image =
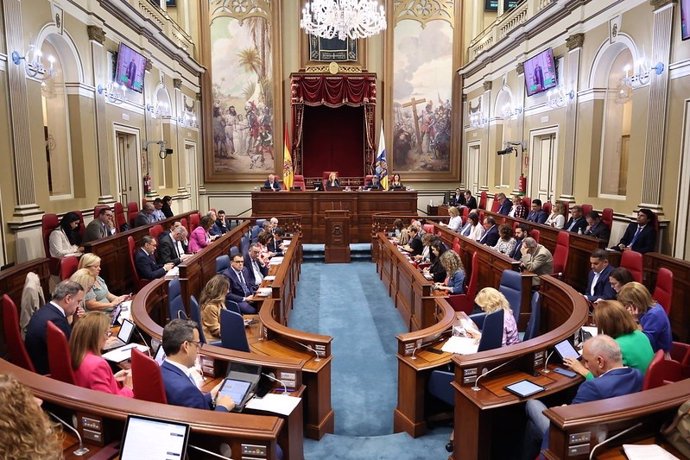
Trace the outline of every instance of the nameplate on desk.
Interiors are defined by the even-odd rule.
[[[477,378],[477,368],[469,368],[467,369],[463,369],[463,384],[467,385],[468,384],[474,384]]]
[[[272,291],[273,290],[269,287],[265,288],[260,288],[256,291],[256,295],[260,297],[267,297],[271,295]]]
[[[263,278],[265,282],[266,281],[274,281],[276,277],[273,275],[268,275]]]
[[[326,347],[325,345],[315,344],[313,348],[316,350],[316,354],[320,357],[325,357],[326,353]]]
[[[284,258],[282,257],[274,257],[270,260],[269,265],[280,265],[283,261]]]

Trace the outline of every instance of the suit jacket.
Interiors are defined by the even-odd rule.
[[[275,191],[279,191],[281,190],[281,186],[279,182],[277,181],[275,181],[271,184],[268,179],[264,183],[263,188],[268,189],[274,190]]]
[[[411,254],[412,256],[421,255],[424,249],[422,241],[420,236],[416,235],[414,238],[410,239],[409,243],[408,243],[410,247],[412,250]]]
[[[182,370],[166,361],[161,365],[161,372],[166,394],[168,404],[185,407],[209,410],[213,410],[211,394],[200,391],[192,382],[187,375],[182,372]],[[215,408],[216,411],[227,412],[225,407],[219,406]]]
[[[252,264],[252,260],[248,253],[244,253],[244,268],[250,273],[248,278],[245,274],[245,279],[250,289],[255,289],[260,283],[256,278],[254,274],[254,269]],[[262,266],[261,261],[259,261],[259,270],[264,278],[268,273],[268,267]]]
[[[165,272],[163,265],[156,262],[153,258],[153,256],[149,256],[143,249],[140,248],[135,251],[135,265],[137,272],[141,278],[152,280],[164,276]]]
[[[498,229],[497,225],[493,225],[491,228],[486,231],[479,241],[479,243],[492,247],[496,245],[498,241],[499,237]]]
[[[544,224],[548,217],[547,213],[542,209],[543,210],[536,211],[530,211],[527,217],[527,220],[533,222]]]
[[[375,184],[371,183],[365,187],[365,190],[382,190],[381,185],[380,183]]]
[[[601,221],[600,220],[597,224],[590,228],[585,231],[585,235],[589,235],[597,238],[603,240],[608,243],[610,236],[610,230],[608,226]]]
[[[650,223],[644,226],[640,234],[632,246],[632,250],[636,251],[643,254],[648,252],[652,252],[655,250],[657,237],[655,227]],[[624,244],[625,246],[629,246],[638,228],[638,224],[633,221],[627,228],[619,244]]]
[[[247,289],[247,293],[243,288],[238,276],[232,267],[226,269],[221,273],[228,278],[230,283],[230,289],[225,299],[231,300],[239,304],[239,303],[243,302],[244,297],[252,295],[255,289],[255,286],[250,284],[253,276],[245,265],[242,270],[243,275]]]
[[[176,265],[180,263],[180,258],[178,254],[176,242],[172,238],[170,232],[163,232],[158,239],[158,245],[156,255],[159,264],[165,264],[171,262]]]
[[[572,216],[566,223],[563,228],[565,230],[570,231],[574,233],[584,233],[586,229],[587,225],[586,219],[583,216],[577,219],[573,219]],[[571,230],[571,226],[573,226],[572,228]]]
[[[103,225],[101,221],[96,218],[87,225],[84,237],[82,242],[88,242],[106,238],[109,234],[107,227]]]
[[[588,277],[587,287],[585,291],[585,297],[592,302],[598,299],[611,300],[616,299],[617,294],[611,286],[609,279],[610,274],[614,269],[612,265],[607,265],[599,276],[596,284],[594,287],[594,295],[591,295],[591,289],[594,278],[594,272],[590,270]]]
[[[94,390],[126,397],[133,397],[133,390],[127,387],[121,387],[115,379],[113,372],[105,359],[90,352],[87,352],[81,364],[75,372],[76,385]]]
[[[134,227],[138,227],[148,225],[154,222],[152,214],[151,216],[150,216],[142,211],[140,211],[137,215],[134,222]]]
[[[68,340],[69,340],[71,332],[71,327],[68,322],[66,317],[61,313],[55,305],[48,303],[35,312],[28,324],[25,340],[25,345],[28,353],[31,358],[37,373],[41,374],[45,374],[49,373],[49,367],[47,355],[47,344],[46,340],[47,322],[52,321],[58,328],[62,330]]]
[[[522,245],[524,238],[519,240],[516,239],[516,244],[513,250],[508,254],[512,259],[517,260],[521,260],[522,256],[520,249]]]
[[[502,215],[506,215],[507,216],[512,208],[512,204],[510,200],[506,199],[501,204],[498,210],[498,213]]]
[[[477,209],[477,202],[475,197],[473,196],[472,196],[468,199],[470,200],[467,200],[465,205],[470,209]]]
[[[628,367],[624,367],[611,370],[600,376],[591,380],[587,380],[581,384],[575,397],[572,402],[574,404],[595,401],[635,393],[641,391],[643,382],[643,375],[636,369]]]
[[[538,244],[535,252],[533,255],[528,253],[521,258],[521,261],[527,271],[533,272],[538,275],[551,274],[553,271],[553,258],[551,253],[543,245]],[[539,279],[535,277],[533,284],[539,284]]]

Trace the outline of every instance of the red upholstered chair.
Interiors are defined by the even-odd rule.
[[[628,269],[633,277],[633,280],[642,283],[643,277],[643,255],[638,252],[630,250],[625,250],[622,254],[620,264],[621,267]]]
[[[541,242],[540,241],[540,230],[536,229],[533,229],[529,231],[529,235],[533,238],[534,238],[537,243]]]
[[[79,262],[78,258],[74,256],[65,256],[60,261],[60,271],[59,275],[61,281],[70,278],[77,270]]]
[[[604,208],[602,211],[601,215],[601,219],[603,223],[609,227],[609,230],[612,226],[613,218],[613,209],[611,208]]]
[[[191,214],[190,217],[189,224],[189,228],[188,230],[190,233],[194,231],[195,228],[199,226],[200,220],[200,216],[198,212],[197,213]]]
[[[672,342],[672,347],[670,351],[670,355],[671,359],[676,361],[681,364],[681,371],[684,378],[690,377],[690,344],[679,342]]]
[[[591,212],[593,208],[591,204],[580,204],[581,207],[583,215],[586,216]]]
[[[665,267],[661,267],[657,273],[655,291],[654,289],[653,297],[664,309],[669,316],[672,303],[673,291],[673,272]]]
[[[49,264],[50,273],[57,276],[59,275],[59,269],[60,259],[52,257],[51,258],[49,246],[49,238],[52,231],[59,226],[59,220],[57,215],[52,213],[47,213],[42,216],[42,223],[41,227],[45,253],[46,257],[50,259]]]
[[[494,198],[492,202],[491,211],[492,212],[497,214],[500,207],[500,204],[494,195]]]
[[[477,252],[472,254],[469,281],[464,294],[450,295],[447,299],[448,303],[452,306],[455,311],[462,311],[469,315],[472,311],[474,306],[474,299],[477,293],[478,277],[478,261]]]
[[[655,354],[654,358],[650,364],[644,377],[643,386],[643,390],[651,389],[670,383],[679,381],[683,379],[681,362],[673,360],[666,360],[664,350],[658,350]]]
[[[479,222],[482,223],[483,223],[485,217],[485,213],[483,209],[482,211],[480,208],[479,213]]]
[[[459,255],[461,251],[460,241],[459,237],[455,237],[453,241],[453,244],[452,249],[455,253]]]
[[[149,232],[148,230],[150,236],[157,240],[159,235],[163,233],[163,229],[162,225],[158,224],[156,224],[149,228]]]
[[[293,184],[293,188],[298,186],[301,191],[305,191],[306,190],[306,186],[305,182],[304,177],[303,175],[294,175]]]
[[[524,205],[526,209],[529,210],[531,209],[531,198],[527,196],[524,196],[522,200],[523,207]]]
[[[470,209],[466,207],[462,207],[461,210],[461,215],[463,219],[463,222],[465,222],[469,214],[470,210]]]
[[[95,206],[93,212],[93,219],[99,218],[98,217],[101,209],[109,209],[109,206],[102,204]]]
[[[135,242],[133,236],[128,236],[127,238],[130,267],[132,274],[132,279],[134,280],[134,284],[137,291],[144,287],[144,286],[151,281],[140,277],[136,269],[134,258],[135,251],[137,250]]]
[[[569,202],[565,201],[561,201],[563,202],[559,202],[562,204],[563,208],[564,215],[566,216],[566,221],[567,221],[569,213]]]
[[[557,237],[555,251],[553,255],[553,276],[562,279],[568,262],[569,246],[569,238],[570,232],[566,231],[560,231]]]
[[[123,204],[116,202],[113,207],[114,216],[115,224],[115,230],[118,234],[126,223],[127,225],[127,220],[125,216]]]
[[[76,381],[72,366],[71,357],[67,339],[64,333],[50,321],[47,322],[46,338],[50,376],[55,379],[74,385]]]
[[[167,404],[165,389],[162,378],[160,367],[157,362],[145,354],[134,348],[131,355],[132,380],[134,396],[136,399],[165,404]]]
[[[4,294],[2,297],[2,317],[4,338],[7,349],[7,354],[8,360],[14,364],[35,373],[35,369],[26,349],[19,327],[19,319],[16,305],[8,295]]]
[[[134,228],[134,222],[139,211],[138,203],[134,202],[129,202],[127,205],[127,220],[130,228]]]
[[[82,239],[85,233],[85,227],[83,214],[81,210],[77,210],[73,212],[79,216],[79,233]]]
[[[520,222],[516,220],[516,221],[513,222],[512,227],[512,228],[514,232],[516,228],[517,228],[520,223]]]
[[[550,215],[552,210],[552,203],[547,201],[548,202],[543,203],[542,209],[546,212],[547,215]]]
[[[480,195],[480,199],[479,201],[478,208],[481,209],[486,210],[487,199],[487,195],[486,191],[482,191]]]
[[[424,224],[423,227],[424,232],[427,233],[433,234],[434,232],[434,225],[432,224]]]
[[[368,186],[368,185],[372,184],[373,180],[373,175],[366,175],[364,181],[364,186]]]

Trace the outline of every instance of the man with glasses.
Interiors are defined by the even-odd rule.
[[[154,255],[157,245],[157,241],[152,237],[148,235],[142,236],[142,245],[140,249],[135,252],[135,266],[140,278],[150,280],[162,277],[167,272],[174,267],[174,263],[170,262],[163,264],[159,264],[156,260]]]
[[[542,201],[539,199],[533,199],[531,205],[531,210],[528,215],[527,218],[528,221],[537,223],[544,224],[544,223],[548,217],[546,212],[542,208]]]
[[[166,358],[161,366],[161,372],[166,394],[167,402],[173,405],[194,408],[227,412],[231,411],[235,407],[235,403],[230,396],[218,395],[219,384],[209,393],[204,393],[198,389],[191,371],[196,362],[197,356],[202,346],[196,322],[190,320],[174,319],[167,324],[163,330],[162,343]]]
[[[110,229],[114,227],[113,220],[113,213],[107,206],[99,209],[98,215],[87,225],[83,241],[84,243],[105,238],[111,235]]]
[[[231,266],[221,273],[228,278],[230,283],[230,289],[227,295],[226,300],[232,301],[238,304],[240,309],[243,314],[254,314],[258,311],[252,304],[252,297],[258,286],[252,284],[254,279],[248,268],[245,265],[245,260],[241,254],[237,254],[232,257]]]

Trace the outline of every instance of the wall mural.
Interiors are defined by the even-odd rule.
[[[270,18],[270,1],[237,2],[225,1],[211,1],[211,64],[213,103],[212,123],[213,135],[213,175],[259,173],[264,174],[275,169],[274,144],[275,140],[274,105],[272,28]]]
[[[419,9],[414,1],[396,2],[396,22],[394,31],[393,136],[393,164],[395,172],[449,172],[451,168],[450,156],[453,71],[453,2],[425,2],[427,6],[434,4],[435,8]]]

